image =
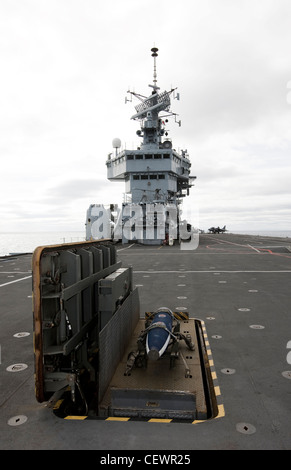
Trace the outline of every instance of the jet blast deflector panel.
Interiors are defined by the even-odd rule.
[[[36,249],[33,256],[33,304],[34,336],[35,374],[35,389],[36,397],[39,402],[47,400],[56,392],[63,388],[70,386],[73,402],[75,398],[74,389],[81,390],[82,382],[86,385],[98,382],[99,342],[100,331],[124,302],[130,294],[132,285],[130,268],[121,269],[121,262],[117,262],[116,255],[116,249],[113,243],[108,240],[97,241],[42,247]],[[104,291],[109,284],[111,288],[108,296]],[[101,320],[101,309],[108,314]]]

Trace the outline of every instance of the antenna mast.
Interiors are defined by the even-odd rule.
[[[158,48],[154,47],[151,49],[152,55],[153,58],[154,56],[154,71],[153,78],[154,88],[158,88],[157,85],[157,81],[156,64],[156,57],[158,56],[157,51],[158,53]]]

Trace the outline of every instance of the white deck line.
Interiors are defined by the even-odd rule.
[[[7,285],[19,282],[23,280],[28,279],[32,277],[32,275],[22,278],[12,281],[5,283],[0,285],[0,287],[3,287]]]
[[[134,273],[151,274],[175,273],[180,273],[178,274],[185,273],[197,273],[201,274],[206,273],[218,273],[216,272],[223,273],[291,273],[291,270],[196,270],[198,271],[190,270],[182,270],[184,271],[176,270],[170,270],[156,271],[150,270],[152,271],[133,271]]]

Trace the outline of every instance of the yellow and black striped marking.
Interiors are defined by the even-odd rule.
[[[121,422],[136,421],[143,421],[153,423],[170,423],[185,422],[193,424],[201,423],[215,419],[225,417],[225,412],[220,389],[214,365],[213,357],[208,338],[204,321],[200,320],[195,320],[198,326],[200,333],[200,343],[204,343],[200,346],[203,352],[200,357],[203,357],[205,375],[207,376],[206,381],[208,384],[208,393],[212,411],[210,417],[206,419],[184,420],[176,418],[171,419],[157,418],[139,418],[122,416],[124,417],[111,416],[107,417],[99,417],[95,415],[83,416],[79,416],[71,415],[65,416],[65,420],[76,420],[97,419],[107,421],[117,421]],[[60,400],[55,404],[54,409],[58,414],[57,410],[62,406],[63,400]],[[149,316],[152,312],[147,312]],[[188,312],[186,312],[187,317],[188,319]],[[185,312],[181,312],[183,316]]]
[[[204,341],[207,353],[208,361],[211,374],[212,384],[213,382],[213,391],[215,395],[217,406],[217,412],[218,413],[213,416],[214,419],[220,418],[225,416],[225,412],[220,389],[218,382],[217,376],[214,365],[213,357],[208,338],[204,321],[201,320],[201,325],[203,333]],[[200,421],[194,421],[193,423],[202,422]]]

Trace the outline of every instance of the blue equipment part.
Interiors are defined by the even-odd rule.
[[[174,316],[172,311],[165,307],[161,307],[155,314],[151,324],[147,330],[146,345],[146,349],[147,355],[149,360],[156,360],[162,356],[166,350],[172,335],[172,325]]]

